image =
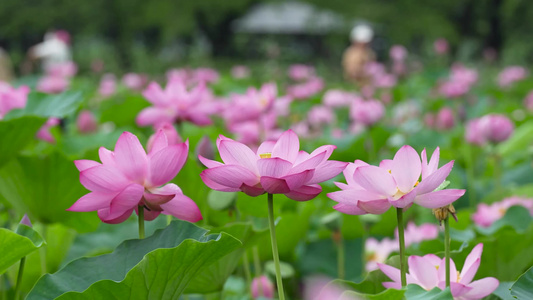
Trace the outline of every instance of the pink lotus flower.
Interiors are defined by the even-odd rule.
[[[524,105],[526,109],[530,112],[533,112],[533,91],[530,91],[527,95],[524,100]]]
[[[321,192],[321,188],[317,183],[331,179],[341,172],[347,163],[336,161],[327,161],[336,147],[332,145],[326,145],[318,148],[310,154],[304,151],[299,151],[299,138],[291,129],[282,134],[276,142],[270,141],[263,142],[255,153],[245,145],[220,135],[217,141],[217,146],[224,164],[199,156],[200,161],[209,169],[203,171],[200,175],[205,184],[215,190],[227,192],[241,191],[251,196],[258,196],[264,193],[277,194],[285,194],[288,198],[299,201],[306,201],[315,197]]]
[[[94,115],[91,111],[87,110],[82,110],[79,114],[77,118],[76,123],[78,130],[81,133],[91,133],[96,132],[98,128],[98,124]]]
[[[71,61],[67,61],[69,62],[55,63],[50,65],[46,65],[45,72],[47,76],[56,77],[70,78],[74,76],[77,72],[78,69],[76,64]]]
[[[124,132],[117,141],[114,152],[101,147],[99,153],[102,163],[90,160],[78,160],[74,162],[80,173],[80,181],[90,192],[76,201],[68,210],[81,212],[98,211],[99,218],[104,222],[114,224],[124,222],[134,210],[138,212],[138,205],[143,207],[145,220],[154,220],[161,212],[186,221],[195,222],[202,219],[201,213],[194,201],[184,195],[179,187],[174,184],[164,184],[175,177],[186,161],[188,152],[188,142],[174,145],[169,145],[163,130],[159,130],[151,149],[147,155],[136,136],[128,132]]]
[[[502,70],[498,76],[498,84],[502,87],[508,87],[512,85],[512,84],[516,82],[524,79],[528,76],[528,72],[524,67],[520,66],[510,66]]]
[[[218,81],[220,76],[216,70],[209,68],[198,68],[192,72],[193,83],[213,83]]]
[[[470,120],[467,124],[465,133],[465,137],[468,142],[474,144],[481,146],[489,143],[499,143],[508,139],[512,134],[514,130],[514,125],[510,119],[503,115],[499,114],[489,114],[479,118]]]
[[[324,83],[322,79],[318,77],[313,77],[306,82],[293,85],[287,87],[287,94],[295,99],[306,99],[320,92],[324,87]]]
[[[306,80],[311,78],[315,76],[315,68],[311,66],[299,64],[295,64],[290,66],[288,72],[289,77],[294,80],[297,81]]]
[[[147,76],[142,74],[132,73],[127,73],[122,77],[122,81],[125,86],[132,90],[138,91],[142,90],[145,86],[147,82]]]
[[[41,92],[49,94],[57,94],[62,92],[67,89],[70,83],[68,79],[63,77],[57,76],[46,76],[38,80],[36,89]]]
[[[423,224],[417,227],[413,222],[409,222],[406,227],[404,235],[405,241],[405,246],[408,247],[413,244],[416,244],[426,240],[432,240],[438,237],[439,229],[437,225],[429,223]],[[395,235],[398,240],[398,230],[396,229]]]
[[[6,82],[0,81],[0,120],[11,110],[25,107],[27,102],[27,98],[30,91],[29,87],[25,86],[21,86],[17,88],[12,87],[11,85]]]
[[[207,135],[204,135],[200,141],[198,143],[195,150],[195,154],[198,156],[199,155],[205,158],[213,160],[215,157],[215,151],[210,139]]]
[[[381,102],[377,100],[368,100],[364,101],[356,101],[352,103],[350,110],[350,115],[352,120],[358,123],[364,124],[366,126],[371,126],[377,122],[383,117],[385,112],[385,108]]]
[[[45,122],[45,123],[38,131],[36,134],[36,137],[41,140],[42,140],[51,144],[55,144],[55,139],[51,133],[50,130],[51,128],[60,124],[60,120],[58,118],[52,117]]]
[[[451,69],[450,76],[448,80],[441,84],[439,88],[439,92],[443,95],[449,98],[456,98],[464,95],[468,93],[472,87],[478,80],[478,74],[476,70],[468,68],[460,64],[454,64]]]
[[[169,82],[164,90],[155,82],[150,83],[143,93],[143,96],[154,105],[142,110],[137,117],[136,121],[139,126],[157,125],[159,123],[170,123],[188,121],[200,126],[203,126],[211,124],[210,116],[220,110],[210,90],[203,84],[196,85],[192,90],[187,90],[185,83],[180,80],[174,79]]]
[[[357,101],[358,97],[357,95],[341,90],[336,90],[333,89],[329,90],[324,94],[323,101],[322,101],[324,105],[330,107],[334,108],[345,107],[349,107],[352,102]]]
[[[452,109],[445,107],[444,107],[437,113],[436,120],[436,128],[439,130],[448,130],[453,128],[455,124],[455,119],[454,114]]]
[[[533,199],[517,197],[511,197],[503,200],[499,202],[494,203],[490,205],[484,203],[480,203],[477,208],[477,210],[472,216],[472,220],[478,225],[484,227],[489,227],[496,221],[502,218],[510,207],[515,206],[522,206],[528,209],[533,217]]]
[[[378,269],[378,263],[385,263],[391,253],[395,252],[399,250],[398,241],[385,238],[379,241],[374,238],[367,238],[365,242],[365,255],[366,261],[365,270],[368,272]]]
[[[309,112],[307,117],[309,124],[316,127],[320,127],[324,125],[328,125],[332,123],[333,122],[335,117],[334,113],[332,109],[326,106],[316,105],[311,108]]]
[[[241,79],[246,78],[250,76],[250,70],[247,66],[241,65],[237,65],[239,66],[234,66],[231,70],[231,74],[233,78],[237,79]]]
[[[112,74],[105,74],[100,82],[98,93],[102,96],[106,98],[111,96],[112,95],[116,92],[116,79],[114,75]]]
[[[368,214],[381,214],[385,212],[392,206],[399,208],[406,208],[415,203],[427,208],[438,208],[448,205],[462,196],[466,190],[451,189],[435,191],[444,181],[453,167],[453,161],[438,169],[439,155],[439,148],[436,148],[428,164],[425,148],[422,152],[422,162],[416,150],[409,146],[402,146],[392,160],[383,160],[379,166],[372,166],[359,160],[349,164],[344,171],[347,184],[335,183],[342,191],[329,193],[328,197],[339,203],[332,208],[344,213],[355,215]]]
[[[253,279],[251,285],[251,292],[254,299],[262,297],[269,299],[272,299],[274,296],[275,288],[273,284],[268,277],[263,275],[264,276],[260,276]]]
[[[407,57],[407,51],[405,47],[401,45],[395,45],[390,49],[389,54],[389,56],[395,61],[404,61]]]
[[[303,299],[306,300],[358,300],[344,292],[350,290],[341,285],[332,282],[332,280],[325,277],[314,277],[305,280],[304,296]]]
[[[477,244],[472,250],[466,259],[463,268],[461,272],[457,271],[453,260],[450,261],[450,288],[454,299],[465,300],[470,300],[481,299],[491,294],[498,287],[499,282],[496,278],[490,277],[472,281],[479,267],[484,244]],[[437,287],[444,290],[446,283],[445,264],[445,260],[431,254],[423,256],[410,256],[408,260],[409,272],[407,275],[407,284],[416,284],[427,290]],[[400,270],[390,266],[382,264],[378,264],[378,266],[384,274],[394,281],[392,282],[383,282],[383,286],[387,288],[401,289],[400,274]]]
[[[230,126],[235,123],[252,120],[259,118],[261,114],[265,113],[272,109],[274,102],[277,97],[277,87],[275,83],[266,83],[258,90],[252,87],[247,90],[246,94],[243,95],[239,94],[235,94],[231,95],[231,103],[224,112],[224,118],[229,127]]]
[[[447,40],[443,38],[438,38],[434,43],[434,49],[437,54],[442,55],[447,53],[449,49],[449,46]]]

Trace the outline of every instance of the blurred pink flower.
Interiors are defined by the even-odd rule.
[[[524,100],[524,105],[529,112],[533,112],[533,90],[526,95],[526,96]]]
[[[332,109],[326,106],[318,105],[314,105],[310,110],[307,117],[308,123],[313,126],[318,127],[331,124],[334,121],[335,115]]]
[[[98,93],[102,96],[106,98],[112,95],[116,92],[116,79],[114,75],[112,74],[105,74],[102,78],[99,86]]]
[[[385,112],[385,108],[381,102],[377,100],[368,100],[364,101],[360,100],[352,102],[350,109],[350,116],[353,121],[363,124],[367,126],[371,126],[377,122],[383,117]]]
[[[51,128],[60,124],[60,119],[54,117],[50,117],[45,123],[38,131],[36,135],[37,138],[46,142],[53,144],[55,144],[55,139],[51,133],[50,130]]]
[[[324,83],[322,79],[318,77],[311,77],[308,81],[301,83],[293,85],[287,87],[287,94],[294,99],[306,99],[320,92],[324,87]]]
[[[14,109],[19,109],[25,107],[27,102],[27,98],[30,91],[29,87],[25,86],[21,86],[17,88],[13,87],[7,82],[0,81],[0,120],[10,111]]]
[[[427,208],[437,208],[445,206],[453,202],[462,196],[466,190],[450,189],[435,191],[445,180],[451,171],[454,162],[452,161],[438,169],[439,155],[439,147],[435,150],[428,164],[425,148],[422,152],[422,160],[416,151],[411,147],[406,145],[400,148],[392,160],[383,160],[379,166],[372,166],[359,160],[349,164],[343,172],[348,184],[336,182],[334,183],[342,190],[330,193],[327,196],[338,203],[333,208],[343,213],[355,215],[370,214],[381,214],[385,212],[392,206],[399,208],[408,208],[414,203]]]
[[[195,150],[195,154],[198,156],[199,155],[205,158],[213,160],[215,159],[215,151],[213,145],[211,141],[207,135],[204,135],[200,141],[198,143]]]
[[[437,238],[439,230],[438,226],[434,224],[428,223],[417,226],[413,222],[409,222],[405,229],[405,246],[408,247],[413,244],[416,244],[426,240],[432,240]],[[398,231],[396,228],[395,235],[396,239],[398,239]]]
[[[273,110],[274,110],[277,116],[284,117],[288,116],[290,113],[290,106],[293,100],[290,96],[284,96],[277,98],[274,102]]]
[[[151,148],[147,155],[136,136],[128,132],[124,132],[117,141],[114,152],[101,147],[99,151],[101,163],[90,160],[78,160],[74,162],[80,173],[80,183],[91,192],[77,200],[68,210],[81,212],[92,211],[98,211],[99,218],[104,222],[114,224],[124,222],[139,206],[143,207],[145,220],[153,220],[162,212],[180,219],[192,222],[200,221],[202,217],[197,205],[189,197],[185,196],[176,184],[165,184],[174,178],[186,162],[188,151],[188,142],[173,145],[169,145],[164,130],[159,130]]]
[[[322,101],[324,105],[334,108],[345,107],[349,107],[351,103],[355,101],[359,98],[356,94],[347,92],[342,90],[338,90],[332,89],[330,90],[329,90],[325,93]]]
[[[467,124],[465,134],[465,138],[467,142],[481,146],[487,144],[488,142],[495,143],[499,143],[508,139],[512,134],[514,130],[514,125],[510,119],[503,115],[499,114],[489,114],[479,118],[470,120]]]
[[[262,297],[269,299],[273,299],[275,290],[275,288],[273,284],[267,276],[263,275],[262,276],[256,277],[252,280],[251,286],[251,290],[252,296],[254,299]]]
[[[449,79],[440,85],[439,92],[446,97],[451,98],[456,98],[464,95],[468,93],[472,87],[478,80],[478,74],[475,69],[467,68],[465,66],[455,63],[451,68]]]
[[[299,64],[294,64],[289,67],[288,74],[290,78],[296,81],[301,81],[313,78],[315,75],[315,68],[311,66]]]
[[[169,123],[160,123],[156,125],[158,126],[154,126],[154,134],[151,135],[148,140],[147,145],[147,151],[150,152],[158,136],[158,133],[161,129],[167,137],[167,141],[169,146],[177,144],[184,142],[183,141],[173,124]]]
[[[510,66],[508,67],[507,67],[499,73],[498,78],[498,84],[502,87],[508,87],[512,85],[512,84],[516,82],[524,79],[528,76],[528,72],[527,69],[521,66]]]
[[[216,70],[209,68],[198,68],[194,70],[193,71],[192,76],[194,84],[195,83],[214,83],[218,81],[220,76]]]
[[[140,126],[154,125],[157,127],[157,123],[170,123],[188,121],[200,126],[205,126],[212,123],[210,116],[219,111],[219,106],[210,90],[202,83],[188,90],[184,82],[180,80],[174,79],[169,81],[164,91],[160,85],[155,82],[150,83],[147,88],[143,91],[143,95],[153,106],[143,109],[138,115],[135,122]]]
[[[448,53],[449,47],[447,40],[443,38],[440,38],[435,41],[433,46],[435,51],[438,55],[442,55]]]
[[[98,128],[98,124],[96,119],[94,115],[91,111],[87,110],[82,110],[78,115],[76,122],[77,128],[80,133],[84,133],[84,134],[96,132]]]
[[[122,77],[122,81],[125,86],[132,90],[138,91],[142,90],[145,86],[147,82],[147,76],[142,74],[132,73],[127,73]]]
[[[23,224],[29,227],[33,227],[33,226],[28,216],[26,215],[28,214],[24,214],[24,215],[20,222],[18,223]]]
[[[239,65],[232,67],[231,72],[233,78],[238,79],[248,78],[250,75],[250,69],[246,66],[242,65]]]
[[[265,113],[271,110],[277,97],[277,87],[275,83],[266,83],[258,90],[253,87],[250,87],[245,94],[231,94],[231,104],[226,109],[223,114],[227,124],[230,126],[235,123],[252,120],[259,118],[261,114]]]
[[[51,64],[46,66],[45,70],[46,76],[57,77],[70,78],[74,76],[77,72],[78,69],[76,64],[72,61],[68,61],[68,62],[57,63]]]
[[[312,277],[305,280],[304,295],[303,300],[356,300],[357,298],[348,295],[343,292],[350,290],[337,283],[332,282],[332,280],[325,277]]]
[[[394,46],[390,48],[389,55],[392,59],[392,60],[397,62],[400,61],[404,61],[407,57],[407,51],[405,47],[401,45],[394,45]]]
[[[514,197],[510,197],[498,202],[489,205],[484,203],[480,203],[477,208],[477,210],[472,216],[472,220],[478,225],[483,227],[487,227],[491,226],[494,222],[502,218],[510,207],[515,206],[522,206],[528,209],[533,217],[533,199],[528,198]]]
[[[472,281],[480,265],[483,244],[479,244],[472,249],[466,259],[461,272],[457,271],[453,260],[450,261],[450,288],[454,299],[469,300],[481,299],[491,294],[498,287],[499,282],[496,278],[488,277],[471,282]],[[445,260],[431,254],[423,256],[411,256],[408,258],[409,272],[407,275],[407,284],[416,284],[427,290],[430,290],[437,287],[441,289],[445,288],[446,281],[445,266]],[[390,282],[383,282],[383,286],[387,288],[401,289],[400,274],[400,270],[385,264],[378,264],[378,266],[384,274],[394,281]]]
[[[37,84],[37,88],[36,89],[41,92],[49,94],[55,94],[60,93],[67,89],[70,83],[68,79],[64,77],[58,76],[47,76],[40,78]]]
[[[443,107],[445,108],[440,109],[436,116],[436,128],[439,130],[448,130],[453,128],[455,124],[455,119],[454,114],[452,109],[447,107]]]
[[[264,193],[277,194],[285,194],[288,198],[299,201],[307,201],[317,196],[321,191],[321,187],[317,183],[331,179],[341,172],[347,163],[336,161],[329,161],[328,159],[336,147],[332,145],[321,146],[310,154],[304,151],[299,151],[299,138],[291,129],[282,134],[276,142],[272,141],[263,142],[255,153],[249,148],[243,144],[222,136],[217,139],[217,147],[224,164],[199,156],[200,161],[209,169],[203,171],[200,175],[205,184],[215,190],[229,192],[242,191],[251,196],[257,196]]]
[[[399,250],[399,245],[397,240],[392,240],[388,238],[385,238],[379,241],[371,237],[366,239],[365,244],[365,255],[366,261],[365,270],[368,272],[378,269],[378,263],[385,263],[391,253]]]

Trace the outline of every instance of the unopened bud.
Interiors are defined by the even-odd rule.
[[[32,224],[28,216],[27,215],[26,213],[21,220],[20,223],[21,224],[28,225],[26,226],[32,227]]]

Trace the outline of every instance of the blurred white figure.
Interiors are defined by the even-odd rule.
[[[66,31],[60,30],[46,33],[43,42],[34,46],[30,50],[29,55],[32,60],[38,59],[42,60],[43,67],[46,69],[58,64],[62,64],[71,61],[70,40],[70,35]]]
[[[364,69],[366,64],[375,60],[375,55],[369,45],[373,38],[374,33],[371,27],[365,24],[361,24],[354,27],[350,33],[350,37],[352,44],[349,48],[344,51],[342,63],[345,77],[347,80],[359,83],[363,85],[367,81]]]

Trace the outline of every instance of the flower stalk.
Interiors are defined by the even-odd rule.
[[[446,279],[446,287],[450,287],[450,245],[451,239],[450,241],[449,224],[449,217],[444,218],[445,240],[445,259],[446,259],[445,263]]]
[[[22,282],[23,274],[25,263],[26,257],[23,257],[20,261],[18,273],[17,277],[17,281],[15,289],[15,300],[18,300],[20,295],[20,287]]]
[[[404,228],[403,213],[403,209],[401,208],[397,208],[397,218],[398,228],[399,246],[400,264],[401,282],[402,288],[406,286],[406,271],[405,248]]]
[[[268,193],[268,212],[271,240],[273,256],[275,266],[277,286],[279,297],[280,300],[285,300],[285,298],[281,273],[279,257],[277,243],[275,231],[274,217],[273,204],[273,194]]]

